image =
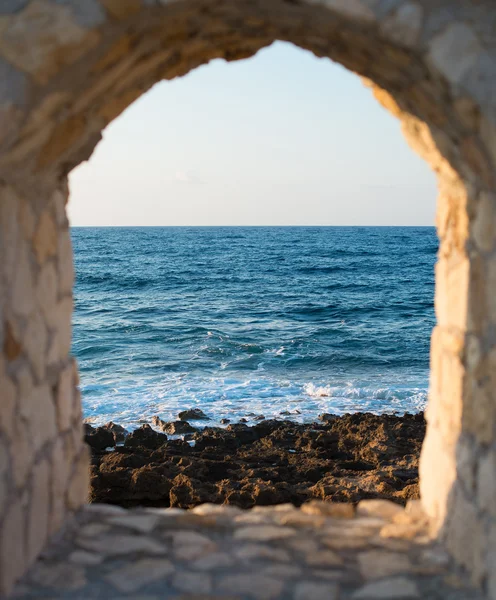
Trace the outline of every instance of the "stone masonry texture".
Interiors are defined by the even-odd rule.
[[[455,560],[490,598],[496,599],[496,45],[496,13],[493,0],[84,0],[0,0],[0,589],[5,595],[35,560],[48,541],[85,502],[88,488],[87,451],[83,443],[77,368],[70,354],[73,269],[65,206],[68,198],[67,174],[92,154],[104,127],[157,81],[178,77],[216,57],[232,60],[248,57],[277,39],[289,41],[322,57],[328,57],[360,75],[376,99],[401,121],[406,140],[437,172],[439,187],[437,222],[440,245],[436,274],[436,318],[431,347],[431,390],[427,413],[428,429],[421,460],[421,499],[433,533]],[[296,598],[319,597],[319,584],[310,581],[298,590]],[[385,596],[386,591],[371,587],[356,598]]]

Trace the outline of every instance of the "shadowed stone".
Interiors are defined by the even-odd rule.
[[[293,599],[296,600],[338,600],[339,596],[339,588],[336,584],[328,583],[318,583],[310,581],[304,581],[295,585]]]
[[[234,536],[235,539],[243,540],[266,541],[288,538],[296,535],[297,531],[294,529],[286,527],[266,526],[255,526],[251,527],[247,527],[241,528],[235,531]]]
[[[27,5],[30,0],[3,0],[0,4],[0,14],[12,14],[17,12],[23,9]]]
[[[370,600],[375,599],[379,600],[398,599],[412,599],[421,597],[418,589],[415,583],[409,579],[399,577],[384,580],[368,584],[360,589],[351,596],[353,600]]]
[[[174,567],[170,561],[166,559],[149,558],[143,559],[133,562],[113,571],[104,578],[121,592],[126,593],[134,592],[138,590],[146,584],[164,579],[175,571]]]

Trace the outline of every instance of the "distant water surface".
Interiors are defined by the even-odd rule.
[[[390,412],[420,411],[425,405],[428,382],[429,338],[434,322],[433,299],[434,286],[433,269],[438,247],[434,228],[371,227],[242,227],[186,228],[163,227],[157,228],[72,228],[76,273],[73,351],[79,362],[85,415],[99,424],[111,419],[132,427],[156,414],[168,420],[186,407],[199,406],[216,421],[225,416],[234,420],[252,413],[272,417],[288,410],[299,422],[313,421],[320,412],[344,413],[357,411]]]

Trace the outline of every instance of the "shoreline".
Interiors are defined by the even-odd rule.
[[[190,508],[206,502],[249,508],[253,506],[291,503],[297,506],[311,499],[355,503],[363,499],[376,498],[389,499],[401,504],[418,497],[418,462],[425,429],[423,413],[398,415],[363,413],[341,415],[324,415],[322,423],[300,424],[286,420],[262,420],[251,426],[244,423],[229,424],[224,428],[209,426],[206,419],[202,429],[185,433],[174,433],[190,423],[184,419],[164,424],[157,416],[153,425],[170,431],[173,435],[158,432],[147,423],[125,436],[125,429],[113,423],[96,429],[86,424],[86,440],[92,449],[91,483],[90,501],[114,504],[126,507],[142,506]],[[112,451],[106,449],[118,443]]]

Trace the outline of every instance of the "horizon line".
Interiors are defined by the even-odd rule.
[[[348,228],[352,227],[357,228],[370,228],[375,227],[392,228],[396,227],[427,228],[436,228],[435,225],[355,225],[303,225],[298,225],[70,225],[70,229],[77,228],[227,228],[265,228],[269,227],[274,228],[316,228],[320,227],[335,228]]]

